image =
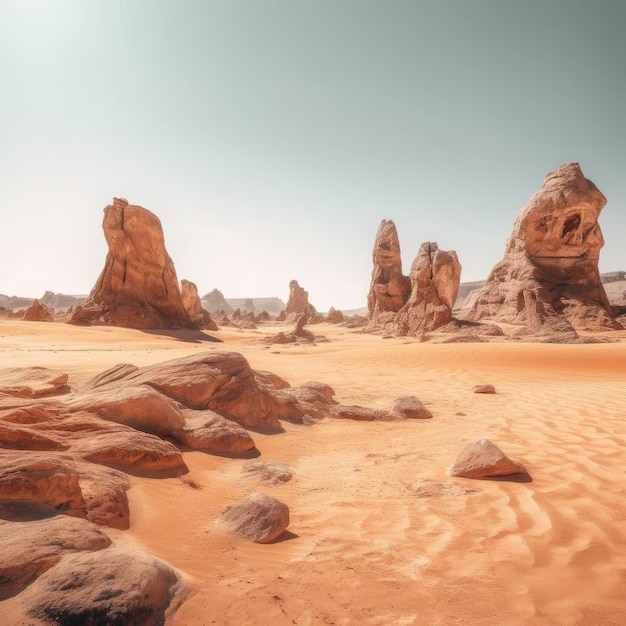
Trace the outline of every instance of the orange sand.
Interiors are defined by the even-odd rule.
[[[332,384],[341,402],[388,408],[399,395],[416,395],[433,412],[433,420],[381,423],[326,420],[312,427],[285,424],[285,433],[271,436],[252,433],[262,458],[288,464],[296,472],[293,481],[278,487],[256,486],[242,478],[243,459],[222,458],[195,452],[184,454],[190,473],[184,480],[132,478],[130,531],[107,531],[117,543],[141,546],[184,572],[194,590],[171,623],[177,626],[218,624],[499,625],[505,624],[626,625],[626,342],[596,345],[476,344],[436,344],[364,335],[325,325],[310,328],[334,341],[309,347],[265,346],[257,341],[277,327],[249,331],[223,330],[212,334],[224,343],[192,342],[133,330],[0,321],[0,366],[44,365],[68,372],[75,387],[94,374],[122,361],[142,365],[205,350],[242,351],[254,368],[273,371],[295,384],[316,379]],[[287,502],[291,511],[290,535],[275,544],[259,545],[214,531],[211,524],[224,504],[240,498],[256,488]],[[485,436],[527,467],[533,481],[476,481],[448,477],[445,471],[463,445]],[[472,386],[479,383],[494,383],[497,395],[473,395]],[[0,604],[9,613],[17,598]]]

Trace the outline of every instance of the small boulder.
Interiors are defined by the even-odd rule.
[[[395,400],[392,409],[392,413],[402,419],[408,418],[413,419],[425,419],[432,418],[432,413],[414,396],[404,396]]]
[[[269,543],[281,535],[287,528],[289,524],[289,509],[287,505],[272,497],[262,493],[254,492],[239,502],[226,506],[219,519],[220,523],[228,530],[258,543]]]
[[[248,478],[255,479],[259,481],[273,486],[285,483],[292,479],[293,473],[290,467],[286,465],[272,461],[247,461],[243,467],[243,472]]]
[[[483,478],[504,476],[527,473],[525,467],[519,462],[508,458],[500,449],[487,439],[481,439],[469,445],[461,451],[449,472],[451,476],[470,478]]]
[[[474,393],[487,394],[493,394],[497,393],[494,386],[490,384],[477,384],[479,385],[475,385],[473,389]]]

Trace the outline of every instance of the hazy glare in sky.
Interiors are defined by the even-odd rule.
[[[44,291],[88,293],[105,263],[106,247],[101,228],[102,210],[117,195],[158,214],[179,277],[195,281],[201,294],[218,287],[227,297],[287,296],[289,280],[297,279],[318,309],[359,307],[365,303],[371,272],[371,250],[380,219],[394,219],[400,235],[406,274],[421,242],[429,240],[458,253],[465,281],[483,279],[502,255],[516,212],[541,185],[544,175],[564,162],[576,160],[609,200],[600,218],[606,242],[601,258],[601,271],[626,268],[626,100],[626,4],[620,0],[390,0],[375,2],[364,0],[184,0],[0,0],[0,293],[40,297]]]

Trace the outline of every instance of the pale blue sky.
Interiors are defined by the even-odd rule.
[[[576,161],[609,199],[600,219],[606,240],[600,270],[626,269],[626,4],[623,0],[379,0],[0,0],[0,293],[39,296],[47,289],[67,293],[88,293],[102,268],[107,250],[101,228],[102,208],[118,195],[159,215],[178,276],[196,282],[202,294],[217,287],[228,297],[287,296],[289,280],[297,279],[318,309],[359,307],[365,303],[371,272],[371,250],[380,219],[394,219],[399,231],[406,273],[422,241],[437,241],[441,248],[457,250],[465,281],[483,279],[502,255],[516,212],[541,185],[544,175],[566,161]]]

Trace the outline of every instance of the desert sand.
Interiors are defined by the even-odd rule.
[[[41,365],[67,372],[73,386],[116,364],[126,362],[142,366],[201,351],[227,349],[241,352],[255,369],[274,371],[294,385],[315,379],[332,385],[340,402],[388,409],[397,397],[415,394],[433,414],[433,419],[396,422],[361,422],[327,419],[311,426],[284,423],[284,434],[253,434],[262,460],[280,461],[294,469],[294,479],[280,486],[258,485],[242,474],[244,459],[185,452],[189,475],[162,479],[130,476],[131,529],[106,531],[118,545],[144,548],[183,572],[192,592],[171,621],[171,625],[237,624],[496,625],[507,624],[619,625],[626,622],[626,331],[609,333],[620,342],[583,345],[556,345],[500,342],[441,344],[363,334],[324,323],[313,329],[332,341],[313,346],[263,346],[262,337],[291,328],[274,326],[245,331],[226,329],[209,333],[222,342],[200,341],[192,330],[159,334],[128,329],[0,320],[0,366],[7,367]],[[272,495],[290,506],[290,530],[273,544],[261,545],[220,531],[213,525],[222,507],[256,490]],[[452,479],[446,471],[465,444],[486,437],[525,466],[530,475],[497,480]],[[17,597],[0,603],[3,624],[16,623]],[[474,384],[493,383],[496,395],[473,394]]]

